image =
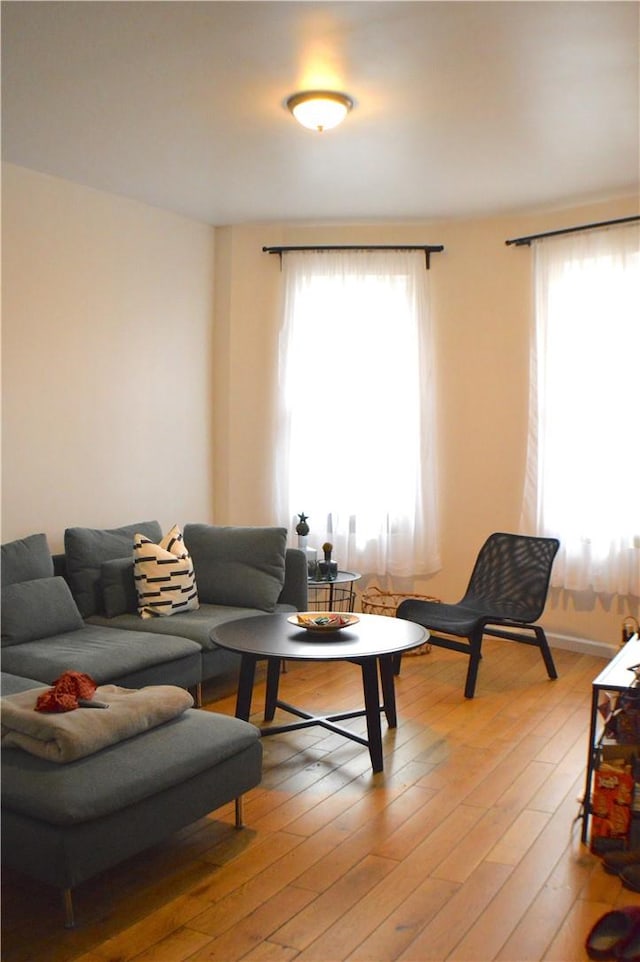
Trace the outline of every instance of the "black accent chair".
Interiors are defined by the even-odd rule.
[[[404,600],[398,607],[396,616],[419,624],[431,631],[431,644],[465,653],[470,658],[464,693],[467,698],[474,697],[483,636],[488,635],[512,640],[539,647],[550,679],[557,679],[557,672],[545,634],[541,626],[533,624],[542,614],[546,602],[552,565],[560,545],[558,539],[526,536],[506,533],[493,533],[487,540],[479,552],[465,595],[456,605],[412,599]],[[441,637],[437,631],[453,637]]]

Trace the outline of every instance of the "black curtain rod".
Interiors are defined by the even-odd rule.
[[[640,220],[640,215],[634,215],[628,217],[588,224],[526,236],[505,241],[505,245],[528,246],[533,241],[549,237],[573,233],[593,229],[617,225],[636,221]]]
[[[425,252],[427,270],[430,266],[430,254],[434,252],[441,252],[445,249],[443,245],[308,245],[306,246],[284,246],[262,247],[263,252],[271,254],[278,254],[282,264],[282,255],[287,252],[300,251],[365,251],[376,250],[399,251],[417,250]]]

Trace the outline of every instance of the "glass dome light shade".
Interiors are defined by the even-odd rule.
[[[353,100],[344,94],[327,91],[311,91],[295,94],[288,98],[286,105],[298,122],[306,128],[320,132],[335,127],[342,121],[353,106]]]

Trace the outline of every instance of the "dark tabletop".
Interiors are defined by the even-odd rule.
[[[292,615],[280,614],[267,614],[226,623],[213,629],[211,633],[211,640],[221,647],[242,653],[293,660],[340,660],[378,656],[402,652],[418,646],[428,640],[428,632],[419,625],[404,620],[382,616],[357,613],[358,623],[339,630],[318,632],[296,627],[286,620]]]

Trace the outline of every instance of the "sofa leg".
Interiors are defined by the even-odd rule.
[[[65,917],[65,928],[74,928],[75,926],[74,910],[72,892],[70,888],[67,888],[62,891]]]
[[[195,708],[202,708],[202,685],[199,681],[195,687]]]
[[[236,829],[240,829],[244,828],[244,796],[240,796],[235,799],[235,825]]]

